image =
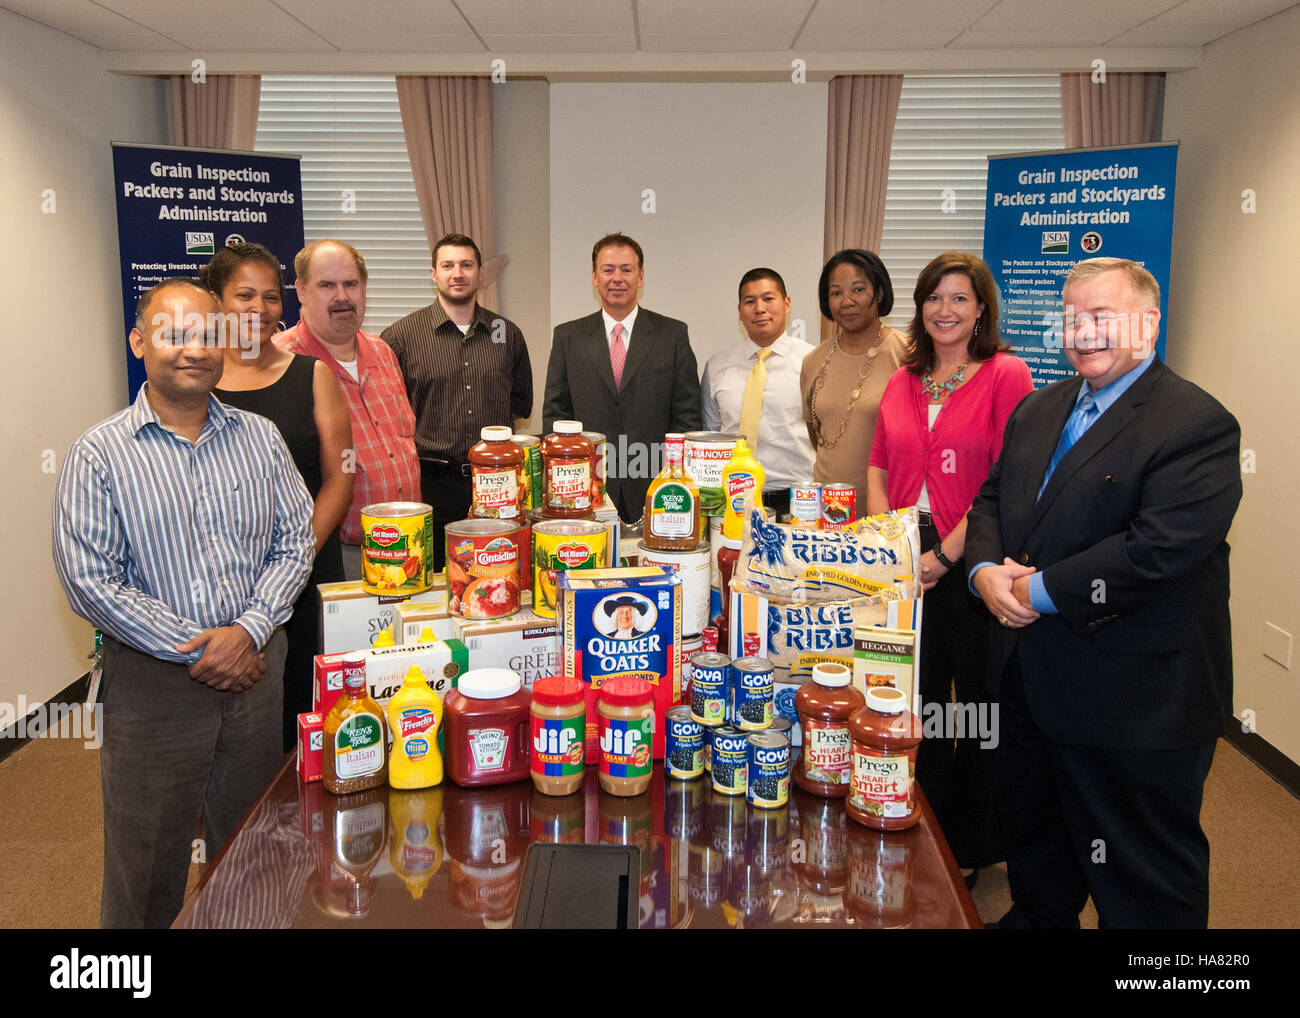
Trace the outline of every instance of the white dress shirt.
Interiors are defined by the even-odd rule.
[[[630,350],[630,339],[639,309],[638,303],[622,321],[624,327],[623,336],[625,352]],[[613,328],[618,322],[602,307],[602,315],[605,331],[605,336],[608,347],[612,348]]]
[[[814,347],[787,334],[775,340],[765,364],[765,381],[757,447],[751,450],[765,469],[765,490],[781,489],[799,482],[812,481],[815,455],[804,422],[800,378],[802,360]],[[704,429],[711,431],[737,433],[746,384],[757,359],[759,347],[747,340],[742,344],[736,344],[712,356],[706,364],[702,382]]]

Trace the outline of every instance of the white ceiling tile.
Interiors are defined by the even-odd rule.
[[[310,36],[310,30],[270,0],[222,0],[212,3],[178,2],[174,0],[97,0],[104,6],[140,24],[145,25],[173,38],[200,33],[215,33],[234,38],[246,38],[249,42],[248,49],[267,49],[257,43],[258,38],[266,36]]]
[[[476,31],[486,38],[490,35],[532,35],[542,38],[588,34],[609,36],[634,33],[635,27],[631,0],[519,0],[459,0],[459,7]]]
[[[647,33],[643,30],[640,37],[642,51],[649,52],[760,52],[784,51],[788,49],[791,35],[772,32],[686,33]]]
[[[363,4],[355,0],[275,0],[276,4],[299,21],[335,42],[345,39],[360,31],[367,33],[366,38],[387,36],[396,39],[408,36],[474,36],[451,0],[419,0],[418,4],[407,0],[369,0]]]
[[[860,0],[820,0],[807,22],[805,32],[831,32],[844,35],[851,33],[898,30],[927,31],[931,40],[927,48],[938,48],[977,21],[996,4],[998,0],[874,0],[868,4]],[[802,37],[794,43],[796,48],[802,44]]]
[[[814,5],[814,0],[711,0],[707,4],[695,0],[637,0],[637,20],[642,39],[648,36],[679,36],[686,40],[698,35],[755,34],[774,34],[784,38],[779,48],[785,49]]]
[[[566,53],[636,52],[636,40],[632,34],[605,35],[585,34],[563,35],[537,35],[502,34],[483,36],[492,53],[543,53],[547,52]]]
[[[90,0],[2,0],[0,6],[42,24],[70,33],[148,31],[144,27]]]
[[[68,33],[73,37],[104,50],[121,51],[166,51],[177,52],[184,51],[185,47],[155,32],[144,30],[137,30],[128,32],[90,32],[72,31]]]
[[[1031,0],[1002,0],[970,26],[974,31],[1040,31],[1053,33],[1053,45],[1092,45],[1095,38],[1108,38],[1178,5],[1181,0]],[[1070,39],[1071,33],[1079,33],[1080,37],[1072,43]]]
[[[810,28],[803,32],[791,52],[859,51],[926,50],[940,48],[958,33],[954,30],[951,34],[937,33],[930,29],[855,29],[826,27],[814,30]]]
[[[327,40],[342,51],[350,53],[372,53],[381,54],[389,52],[443,54],[484,53],[484,48],[476,37],[467,32],[463,35],[404,35],[352,34],[335,36],[327,35]]]
[[[1073,31],[1028,29],[971,30],[963,33],[948,44],[952,48],[1044,48],[1096,47],[1104,44],[1110,36],[1102,25],[1094,29]]]
[[[1122,46],[1197,46],[1205,44],[1295,5],[1294,0],[1236,0],[1226,8],[1220,0],[1186,0],[1182,4],[1111,39],[1112,44]]]
[[[196,53],[211,52],[235,53],[244,52],[337,52],[336,47],[313,33],[305,32],[301,34],[285,35],[259,33],[251,35],[190,30],[174,34],[175,38],[189,50]]]

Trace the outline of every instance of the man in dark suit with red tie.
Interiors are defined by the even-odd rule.
[[[631,522],[642,517],[646,492],[657,469],[665,433],[701,429],[701,393],[695,356],[690,346],[686,324],[637,306],[643,279],[643,251],[634,239],[618,233],[601,238],[593,248],[593,284],[601,299],[601,311],[560,325],[555,328],[547,376],[543,413],[545,431],[549,432],[557,419],[581,420],[584,430],[606,434],[609,445],[607,490],[622,519]]]
[[[1206,927],[1208,920],[1209,845],[1198,821],[1204,782],[1233,701],[1227,534],[1242,493],[1238,422],[1216,400],[1166,367],[1153,352],[1160,320],[1158,284],[1145,269],[1125,259],[1096,258],[1075,265],[1064,286],[1066,355],[1080,375],[1027,395],[1007,421],[1002,452],[969,512],[966,551],[973,587],[999,623],[990,662],[1001,682],[999,763],[1006,794],[1007,855],[1013,907],[1001,921],[1003,927],[1075,927],[1089,894],[1105,927]]]

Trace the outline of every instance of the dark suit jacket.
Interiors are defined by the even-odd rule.
[[[1242,493],[1239,453],[1240,433],[1236,419],[1209,395],[1156,360],[1080,439],[1058,465],[1040,499],[1034,498],[1082,382],[1078,377],[1053,384],[1024,398],[1007,422],[1002,453],[969,511],[965,559],[970,565],[1009,558],[1037,567],[1060,614],[1045,615],[1020,631],[994,626],[993,667],[999,676],[1012,653],[1018,652],[1027,704],[1036,724],[1054,741],[1098,748],[1161,750],[1217,738],[1231,710],[1232,673],[1227,533]]]
[[[642,517],[646,492],[652,477],[650,447],[662,445],[665,433],[694,431],[702,428],[701,395],[696,360],[690,345],[686,324],[639,307],[630,341],[620,390],[615,387],[601,312],[555,327],[546,382],[543,414],[545,432],[550,433],[555,420],[572,419],[581,421],[585,430],[605,433],[610,444],[607,464],[609,493],[623,520],[634,521]]]

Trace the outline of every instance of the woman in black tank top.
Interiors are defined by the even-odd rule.
[[[312,658],[321,649],[316,585],[344,580],[338,529],[352,500],[353,474],[345,470],[345,451],[351,447],[351,426],[345,399],[334,375],[316,360],[281,350],[270,341],[282,309],[282,279],[278,259],[261,244],[243,244],[219,251],[202,273],[202,282],[220,298],[223,312],[240,316],[237,332],[228,328],[223,377],[214,394],[223,403],[264,416],[276,424],[314,502],[312,523],[317,551],[313,571],[285,627],[288,641],[284,678],[284,744],[286,751],[296,745],[298,713],[311,711]]]

